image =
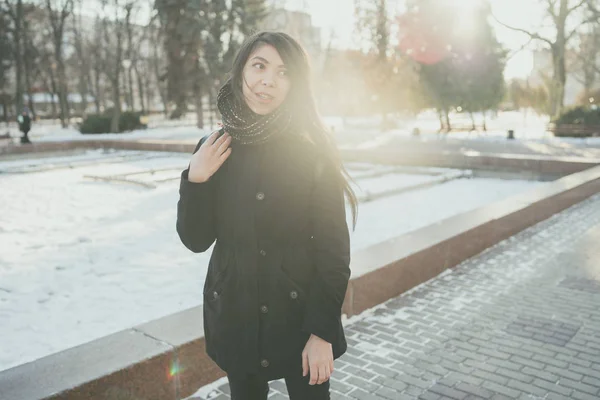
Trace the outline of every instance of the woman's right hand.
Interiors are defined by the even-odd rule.
[[[199,183],[206,182],[222,165],[231,153],[230,142],[231,144],[231,136],[225,133],[217,139],[217,137],[220,131],[215,131],[200,147],[197,152],[193,154],[190,163],[188,175],[188,181],[195,183]]]

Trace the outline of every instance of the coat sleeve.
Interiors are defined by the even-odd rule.
[[[303,323],[303,331],[316,335],[332,344],[338,336],[342,307],[350,276],[350,244],[349,233],[347,223],[343,187],[333,166],[323,162],[321,173],[316,174],[315,183],[311,200],[312,248],[316,271],[315,277],[310,284]]]
[[[214,180],[210,179],[202,183],[196,183],[188,181],[189,166],[182,172],[181,177],[179,192],[180,197],[177,205],[177,214],[176,229],[182,243],[190,250],[195,253],[200,253],[206,251],[216,239],[215,214],[215,201]],[[195,148],[194,153],[198,151],[201,145],[208,137],[203,137]]]

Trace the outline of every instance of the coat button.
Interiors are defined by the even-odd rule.
[[[214,291],[213,294],[213,299],[217,299],[219,296],[219,295],[217,291]]]
[[[298,295],[297,291],[294,290],[290,292],[290,298],[293,299],[297,299]]]
[[[265,368],[269,366],[269,361],[265,359],[264,358],[261,362],[261,366]]]
[[[260,250],[260,255],[265,256],[267,255],[265,254],[267,254],[265,250]]]
[[[265,198],[265,194],[262,192],[258,192],[256,195],[256,199],[259,200],[259,201],[264,199]]]
[[[263,305],[260,307],[260,311],[264,314],[268,313],[268,307],[266,305]]]

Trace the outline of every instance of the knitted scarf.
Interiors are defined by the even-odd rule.
[[[291,120],[291,112],[283,105],[271,113],[266,115],[259,115],[252,111],[243,100],[242,104],[236,100],[231,87],[231,82],[227,82],[220,90],[217,99],[217,106],[222,116],[222,121],[225,131],[235,140],[241,144],[247,145],[264,143],[275,135],[279,134],[289,129]]]

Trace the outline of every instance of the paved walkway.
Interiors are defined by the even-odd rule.
[[[353,319],[346,327],[349,344],[349,351],[337,361],[332,380],[332,399],[387,400],[421,399],[425,400],[468,399],[561,399],[600,400],[600,194],[589,199],[499,244],[425,284]],[[223,379],[202,389],[190,398],[197,399],[229,399],[227,381]],[[271,385],[270,399],[287,399],[284,382],[274,381]]]

